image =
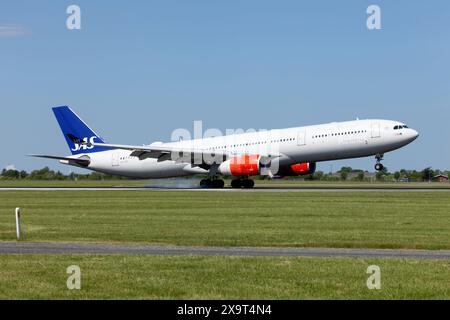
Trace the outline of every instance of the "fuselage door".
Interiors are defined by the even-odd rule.
[[[113,167],[118,166],[119,166],[120,162],[120,154],[118,153],[113,153],[112,156],[112,165]]]
[[[371,137],[374,138],[379,138],[381,137],[380,124],[379,122],[375,122],[371,124]]]
[[[306,144],[306,130],[302,129],[299,129],[298,132],[297,141],[297,145],[300,146],[305,146]]]

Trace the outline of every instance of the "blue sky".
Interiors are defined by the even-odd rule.
[[[48,161],[24,157],[30,153],[65,155],[69,153],[50,108],[57,105],[70,105],[92,127],[111,143],[139,144],[168,140],[175,128],[192,128],[194,120],[202,120],[206,128],[279,128],[362,118],[383,118],[403,121],[420,131],[421,137],[410,146],[387,155],[385,163],[391,171],[402,168],[421,169],[428,166],[450,170],[450,58],[450,2],[442,0],[428,1],[366,1],[362,0],[332,1],[199,0],[159,1],[4,1],[0,5],[0,128],[1,142],[0,168],[13,163],[17,168],[29,170],[47,165],[68,172],[70,168]],[[82,30],[70,31],[66,28],[66,8],[71,4],[80,5],[82,12]],[[380,5],[382,14],[382,30],[370,31],[366,28],[366,9],[371,4]],[[320,164],[319,168],[326,171],[345,165],[371,170],[375,161],[369,158]]]

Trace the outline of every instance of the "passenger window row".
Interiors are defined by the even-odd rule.
[[[256,142],[252,142],[240,144],[231,145],[225,146],[209,147],[207,150],[226,149],[228,146],[228,148],[233,147],[242,147],[256,145],[266,144],[268,142],[266,141],[260,141]],[[280,142],[284,142],[293,141],[296,139],[294,138],[283,138],[285,139],[280,139],[268,141],[271,143]]]
[[[366,130],[361,130],[357,131],[353,131],[337,133],[327,134],[315,135],[312,137],[313,139],[318,138],[325,138],[331,136],[340,136],[345,135],[358,134],[365,133],[368,131]]]

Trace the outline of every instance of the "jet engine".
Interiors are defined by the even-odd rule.
[[[278,171],[277,175],[282,176],[299,176],[313,174],[316,170],[316,163],[300,163],[291,165],[288,166],[280,167],[279,171]]]
[[[220,164],[218,171],[222,174],[228,176],[251,176],[260,175],[261,167],[261,161],[260,163],[261,157],[258,155],[242,155],[240,156],[236,156]]]

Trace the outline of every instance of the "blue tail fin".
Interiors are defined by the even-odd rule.
[[[58,107],[54,107],[53,111],[63,133],[67,143],[73,155],[98,152],[108,150],[108,148],[101,147],[80,143],[81,141],[85,143],[104,143],[104,140],[101,138],[91,129],[67,106],[62,106]]]

